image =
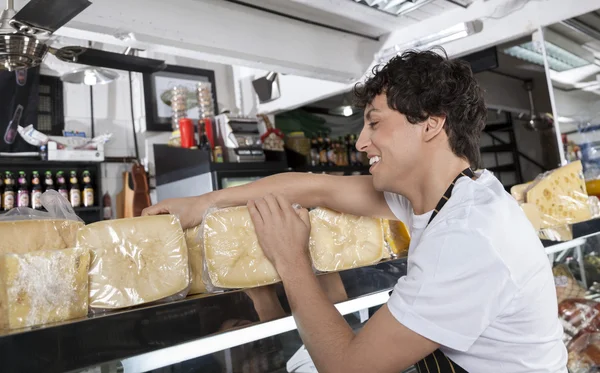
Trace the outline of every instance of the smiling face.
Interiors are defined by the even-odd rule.
[[[386,94],[384,93],[376,96],[370,104],[365,107],[365,123],[356,145],[357,149],[367,153],[371,165],[370,172],[373,176],[373,183],[376,190],[380,191],[401,192],[398,187],[415,177],[422,166],[425,158],[424,149],[425,144],[423,134],[424,124],[411,124],[404,115],[388,107]]]

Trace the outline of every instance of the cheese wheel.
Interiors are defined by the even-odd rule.
[[[191,277],[191,283],[188,295],[191,295],[205,293],[207,290],[202,278],[203,270],[202,252],[203,248],[202,241],[200,236],[201,232],[201,224],[193,228],[190,228],[185,231],[185,237],[190,265]]]
[[[381,219],[362,217],[346,214],[323,208],[317,208],[310,212],[311,231],[309,248],[313,264],[316,269],[323,272],[338,271],[377,263],[384,257],[385,253],[383,229]]]
[[[77,248],[71,248],[60,250],[45,250],[22,254],[12,254],[0,255],[0,328],[15,329],[63,321],[86,316],[88,311],[88,273],[90,258],[88,250]]]
[[[55,250],[75,247],[76,237],[77,231],[85,225],[81,222],[71,220],[57,219],[21,220],[0,222],[0,255],[10,253],[21,254],[41,250]]]
[[[588,197],[582,170],[582,165],[580,161],[576,161],[554,170],[538,180],[526,191],[526,202],[534,204],[540,212],[542,220],[541,224],[541,228],[546,228],[575,223],[591,219],[591,212],[588,203]]]
[[[178,219],[171,215],[158,215],[97,222],[86,226],[79,231],[77,238],[77,246],[90,250],[92,258],[89,275],[90,301],[90,308],[113,309],[124,308],[156,301],[174,295],[186,294],[190,281],[188,254],[184,233]]]
[[[246,288],[275,283],[281,280],[272,263],[266,257],[260,245],[247,207],[242,206],[217,210],[207,215],[204,220],[203,236],[205,261],[208,277],[212,285],[219,288]]]

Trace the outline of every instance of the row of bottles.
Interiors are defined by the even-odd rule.
[[[94,189],[90,172],[86,170],[81,174],[81,185],[76,171],[70,171],[68,181],[65,173],[62,171],[58,171],[54,179],[51,171],[46,171],[43,181],[38,171],[33,171],[29,182],[27,174],[23,171],[19,171],[17,180],[12,172],[8,171],[4,172],[4,178],[0,180],[0,191],[2,196],[1,207],[5,212],[15,207],[30,207],[34,209],[42,209],[41,197],[42,193],[48,190],[57,190],[59,194],[69,201],[72,207],[79,207],[83,206],[87,207],[94,206]]]
[[[332,140],[327,134],[319,133],[318,135],[311,138],[311,153],[310,160],[311,166],[362,166],[367,164],[365,154],[356,149],[357,135],[351,134],[345,136],[341,136],[336,140]]]

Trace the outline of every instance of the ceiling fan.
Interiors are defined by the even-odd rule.
[[[164,61],[110,52],[78,46],[69,46],[57,49],[47,44],[52,34],[92,4],[89,0],[31,0],[17,13],[14,9],[14,0],[6,0],[6,8],[0,15],[0,70],[16,71],[33,67],[40,65],[47,53],[51,53],[60,60],[94,66],[148,73],[160,71],[167,67]]]

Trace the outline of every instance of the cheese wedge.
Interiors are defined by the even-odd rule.
[[[525,202],[526,195],[525,194],[526,191],[533,182],[528,182],[523,184],[515,185],[511,188],[511,194],[519,203]]]
[[[86,226],[79,231],[77,238],[77,246],[90,250],[92,259],[89,272],[90,308],[113,309],[129,307],[152,302],[174,295],[187,294],[190,281],[188,254],[184,233],[178,219],[171,215],[158,215],[97,222]]]
[[[323,272],[338,271],[377,263],[384,257],[385,253],[383,229],[381,219],[362,217],[339,213],[325,208],[317,208],[310,212],[311,229],[309,249],[314,267],[318,270]]]
[[[204,220],[203,238],[204,244],[204,258],[210,281],[216,288],[246,288],[275,283],[281,280],[272,263],[265,256],[259,244],[254,227],[247,208],[243,206],[218,210],[207,215]]]
[[[77,231],[85,225],[82,222],[58,219],[53,219],[41,220],[21,220],[6,222],[0,222],[0,255],[9,253],[22,254],[35,251],[44,250],[55,250],[75,247],[76,237]]]
[[[201,233],[201,225],[185,230],[185,236],[186,243],[188,250],[188,255],[190,264],[191,276],[191,282],[188,294],[189,295],[205,293],[207,290],[202,278],[203,269],[202,254],[203,247],[201,237],[199,236]]]
[[[591,213],[588,203],[588,196],[586,190],[582,169],[582,165],[580,161],[576,161],[554,170],[538,180],[526,191],[526,202],[534,204],[540,212],[542,220],[541,224],[541,228],[545,228],[574,223],[591,219]]]
[[[385,241],[389,246],[392,253],[398,256],[407,256],[410,243],[410,235],[407,228],[403,222],[397,221],[382,219],[383,224]]]
[[[63,321],[86,316],[88,311],[88,273],[90,258],[88,250],[77,248],[59,250],[39,251],[22,254],[10,254],[0,255],[0,329],[15,329]]]
[[[541,215],[536,205],[529,203],[523,203],[519,205],[536,231],[540,231],[542,224],[542,220]]]

